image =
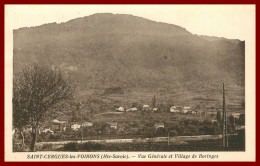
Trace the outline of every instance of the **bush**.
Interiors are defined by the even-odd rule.
[[[64,138],[62,134],[58,133],[56,134],[51,134],[49,137],[49,139],[63,139]]]
[[[78,150],[77,145],[77,143],[75,142],[71,142],[73,143],[68,143],[64,145],[63,150],[66,151],[77,151]]]
[[[22,146],[22,144],[13,144],[13,152],[25,152],[29,151],[29,146],[26,145]]]
[[[16,144],[18,143],[14,144],[13,145],[13,152],[22,152],[23,151],[22,144]]]
[[[237,138],[237,142],[238,140],[239,145],[245,145],[245,130],[239,130],[238,133]]]
[[[85,143],[81,145],[81,149],[85,151],[92,151],[101,150],[105,149],[104,145],[100,144],[101,143],[87,142],[89,143]]]
[[[41,147],[40,151],[50,151],[55,150],[55,149],[53,145],[54,144],[45,144]]]
[[[121,87],[111,87],[113,88],[109,88],[105,89],[104,94],[107,94],[105,95],[110,94],[123,94],[123,89],[122,91]]]
[[[170,133],[171,136],[177,136],[178,134],[179,133],[175,130],[171,130]]]

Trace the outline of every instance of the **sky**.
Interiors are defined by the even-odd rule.
[[[80,17],[88,16],[97,13],[129,14],[149,19],[155,21],[178,25],[186,29],[190,32],[194,34],[211,36],[224,37],[230,39],[235,39],[246,40],[249,35],[253,35],[255,28],[255,5],[6,5],[5,8],[6,19],[9,26],[13,29],[17,29],[23,27],[27,27],[36,26],[48,23],[56,22],[59,23],[68,21]]]

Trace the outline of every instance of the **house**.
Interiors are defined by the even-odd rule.
[[[235,130],[244,130],[245,128],[245,126],[243,125],[236,125],[235,128]]]
[[[192,108],[188,106],[184,106],[183,108],[184,110],[188,110]]]
[[[117,122],[108,122],[109,125],[111,129],[117,129],[118,127],[117,126]]]
[[[153,108],[154,113],[155,112],[159,111],[159,109],[157,108]]]
[[[60,124],[60,121],[56,119],[55,119],[51,122],[54,124]]]
[[[53,131],[58,131],[60,132],[61,131],[66,131],[67,121],[60,121],[56,119],[55,119],[52,121],[51,128]]]
[[[49,127],[48,129],[45,129],[41,132],[46,133],[54,133]]]
[[[119,107],[115,109],[117,110],[115,111],[124,112],[124,107]]]
[[[83,124],[82,122],[82,127],[92,127],[93,125],[93,123],[88,122],[84,122]]]
[[[154,126],[156,129],[163,128],[165,127],[164,124],[165,123],[155,123]]]
[[[149,109],[149,105],[145,104],[143,105],[143,109]]]
[[[231,115],[235,118],[239,119],[240,113],[232,113]]]
[[[130,109],[126,109],[126,112],[131,112],[132,110],[132,108],[128,108]]]
[[[132,111],[137,111],[137,109],[138,108],[134,107],[133,106]]]
[[[177,113],[181,111],[177,108],[179,107],[173,106],[170,108],[170,112],[175,113]]]
[[[61,131],[61,125],[59,124],[52,124],[51,129],[53,131],[57,132]]]
[[[150,110],[150,106],[146,104],[144,104],[143,107],[144,108],[141,110],[146,111]]]
[[[183,114],[186,114],[190,111],[185,109],[183,110],[182,111]]]
[[[32,132],[32,127],[28,127],[30,128],[25,128],[24,131],[27,132]]]
[[[131,108],[130,108],[125,111],[127,112],[132,112],[137,111],[137,108],[135,107]]]
[[[207,116],[208,115],[216,116],[217,114],[217,112],[206,112]]]
[[[191,111],[191,114],[197,114],[197,111]]]
[[[74,131],[78,131],[81,127],[81,125],[77,124],[73,124],[71,127],[72,130]]]

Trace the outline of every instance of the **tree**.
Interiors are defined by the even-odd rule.
[[[154,107],[156,106],[156,98],[154,94],[152,101],[153,108]]]
[[[238,124],[239,125],[245,125],[245,114],[240,114],[238,121],[237,125]]]
[[[218,123],[221,123],[221,115],[220,111],[217,111],[216,119]]]
[[[74,90],[74,86],[72,85],[71,81],[67,80],[59,71],[55,71],[45,66],[40,66],[36,64],[31,67],[27,66],[14,80],[13,93],[13,125],[20,128],[24,127],[28,127],[32,128],[32,138],[30,148],[31,152],[35,150],[35,144],[37,140],[37,132],[39,127],[42,122],[48,118],[52,118],[57,112],[62,102],[63,101],[71,97]]]
[[[110,125],[106,123],[104,123],[103,125],[102,123],[101,129],[101,133],[104,134],[109,134],[111,130],[110,129]]]
[[[235,130],[235,123],[234,125],[235,121],[235,117],[231,114],[230,114],[227,120],[227,125],[229,133],[230,132]]]

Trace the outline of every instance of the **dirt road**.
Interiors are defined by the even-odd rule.
[[[153,138],[147,138],[129,139],[113,139],[95,140],[83,140],[82,143],[92,142],[99,143],[122,143],[141,142],[166,142],[168,141],[168,137],[157,137]],[[183,143],[181,142],[196,140],[219,139],[223,136],[221,135],[199,135],[197,136],[183,136],[169,137],[169,142],[174,143]],[[41,145],[48,144],[63,145],[65,144],[74,142],[81,143],[81,141],[59,141],[55,142],[39,142],[36,144]]]

